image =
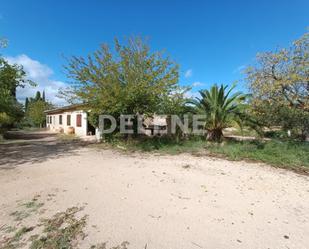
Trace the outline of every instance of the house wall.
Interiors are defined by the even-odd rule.
[[[81,110],[79,111],[71,111],[63,112],[55,114],[47,114],[46,116],[47,124],[47,128],[53,131],[67,133],[68,131],[68,127],[74,127],[76,136],[86,136],[87,134],[87,113]],[[77,115],[81,113],[81,127],[77,127]],[[71,124],[67,126],[67,115],[71,115]],[[62,124],[59,123],[60,117],[61,114],[62,116]],[[50,116],[52,121],[50,124]]]

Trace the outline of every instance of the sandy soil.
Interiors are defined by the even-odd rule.
[[[60,145],[54,142],[32,142],[14,147],[0,146],[0,227],[14,224],[10,213],[15,209],[18,201],[29,200],[39,194],[44,202],[44,212],[41,216],[46,217],[72,206],[81,205],[85,206],[83,213],[89,215],[86,230],[88,236],[78,244],[80,248],[88,248],[92,244],[107,241],[109,246],[117,245],[124,241],[130,242],[129,248],[168,249],[184,249],[213,248],[217,249],[238,248],[289,248],[302,249],[309,248],[309,177],[300,175],[287,171],[257,164],[242,162],[232,162],[220,159],[195,157],[190,155],[167,156],[134,154],[126,155],[115,151],[76,147],[71,145]],[[28,217],[23,222],[30,225],[36,217]]]

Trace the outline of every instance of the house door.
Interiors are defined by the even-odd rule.
[[[92,125],[90,123],[87,118],[87,135],[95,135],[95,127]]]

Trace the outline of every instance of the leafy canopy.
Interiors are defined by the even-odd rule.
[[[92,113],[98,114],[103,113],[118,116],[121,114],[151,114],[162,111],[162,103],[168,103],[164,100],[177,89],[178,75],[178,66],[161,52],[152,52],[147,44],[141,38],[135,37],[127,40],[125,44],[121,44],[116,38],[113,53],[107,45],[102,45],[98,50],[91,54],[87,58],[79,57],[72,57],[68,62],[66,68],[68,76],[73,80],[71,87],[63,90],[59,93],[63,96],[70,102],[81,102],[86,103],[92,109]]]
[[[38,127],[42,127],[44,125],[46,117],[46,113],[45,115],[44,111],[51,108],[52,106],[52,105],[40,99],[39,100],[30,102],[27,109],[26,116],[34,125]]]
[[[256,65],[250,66],[246,69],[247,81],[252,91],[254,99],[257,103],[260,101],[266,100],[272,103],[277,102],[283,105],[307,111],[309,111],[309,33],[305,33],[300,39],[295,41],[290,49],[282,49],[277,52],[269,52],[257,54]]]
[[[16,95],[16,87],[24,87],[24,85],[28,83],[32,84],[34,83],[26,79],[26,74],[21,66],[15,64],[11,66],[4,58],[0,56],[0,125],[3,126],[10,125],[17,121],[21,119],[23,115],[22,105],[17,102]]]
[[[252,92],[252,106],[253,114],[262,122],[268,126],[279,125],[286,129],[290,129],[295,130],[295,133],[300,135],[304,138],[309,136],[309,33],[305,33],[300,39],[296,40],[290,48],[272,52],[261,53],[257,55],[256,64],[249,67],[245,71],[248,84]]]

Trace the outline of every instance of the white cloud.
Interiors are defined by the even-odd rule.
[[[193,98],[200,97],[200,93],[196,91],[189,91],[185,93],[185,97],[188,98]]]
[[[11,64],[15,64],[14,63],[22,65],[27,75],[27,78],[37,83],[36,87],[27,86],[23,88],[17,88],[17,96],[18,100],[23,102],[26,97],[34,97],[36,91],[41,91],[45,90],[46,99],[54,104],[60,105],[67,104],[64,100],[57,97],[58,89],[62,87],[66,87],[66,83],[52,79],[53,72],[52,69],[38,61],[32,59],[26,55],[22,54],[15,57],[6,57],[7,61]]]
[[[192,87],[198,87],[206,85],[205,84],[201,82],[197,81],[197,82],[192,83]]]
[[[192,69],[188,69],[185,73],[185,78],[190,78],[191,77],[193,73]]]

